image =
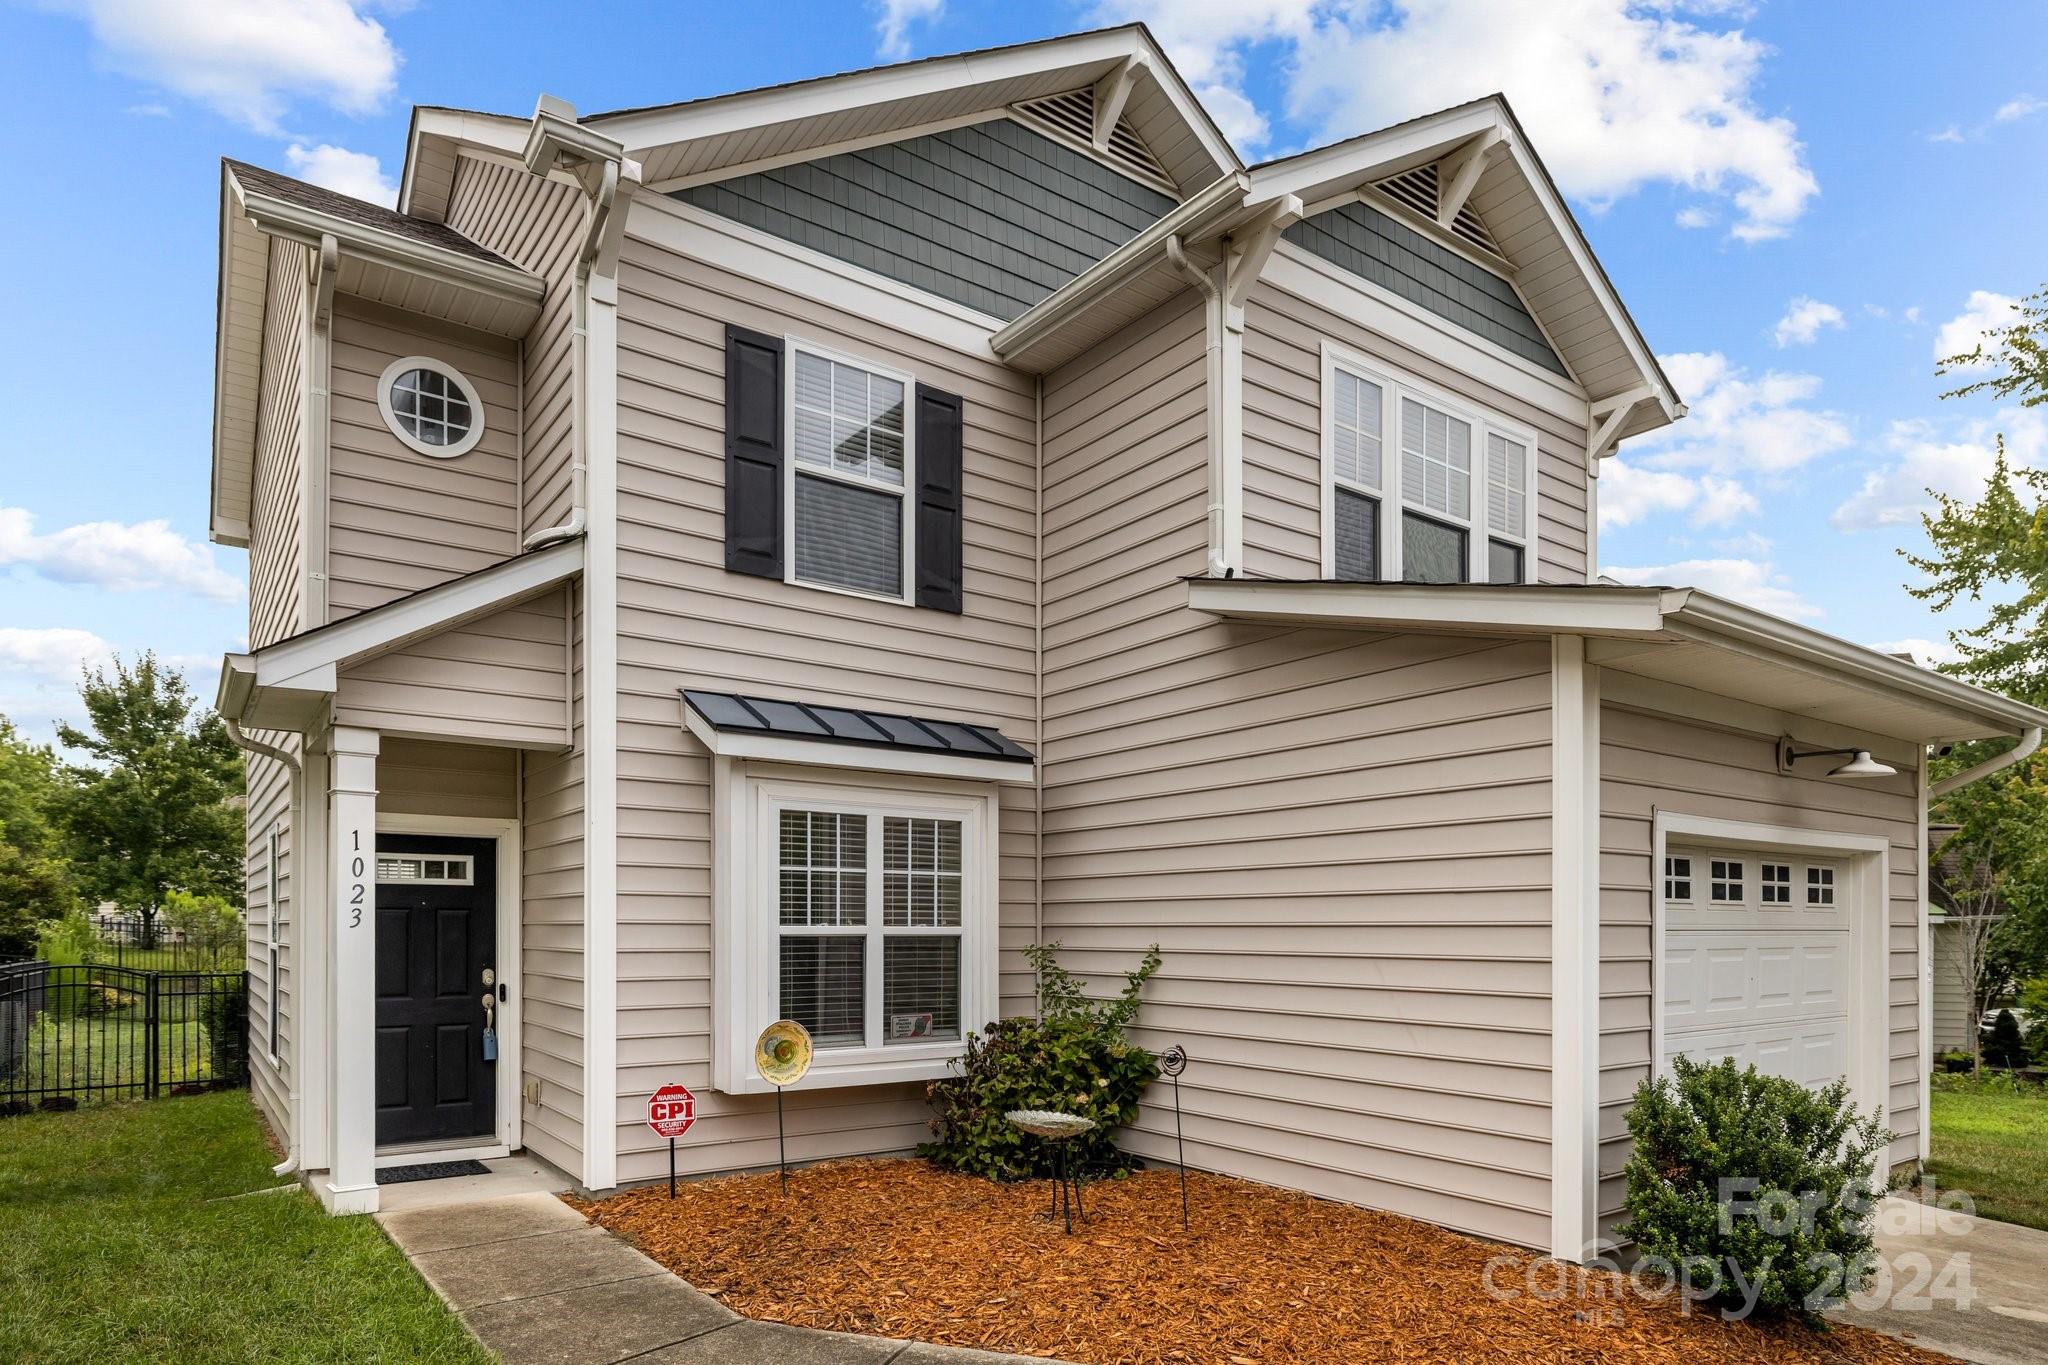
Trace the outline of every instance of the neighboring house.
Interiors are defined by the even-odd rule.
[[[1949,889],[1963,876],[1958,853],[1949,846],[1958,826],[1939,823],[1928,827],[1932,862],[1929,879],[1929,894],[1932,976],[1932,1047],[1936,1052],[1948,1050],[1971,1051],[1979,1012],[1963,962],[1961,913]],[[2001,918],[2006,911],[2002,902],[1995,900],[1989,908],[1991,914]]]
[[[584,119],[546,98],[530,120],[423,106],[414,115],[397,213],[232,162],[224,168],[213,536],[251,551],[251,651],[227,659],[219,705],[249,746],[254,1091],[330,1208],[374,1208],[376,1164],[524,1147],[601,1190],[666,1169],[642,1102],[663,1081],[699,1092],[687,1171],[757,1167],[775,1159],[775,1108],[750,1059],[757,1031],[784,1015],[812,1029],[819,1064],[787,1100],[793,1157],[905,1151],[925,1135],[924,1083],[944,1073],[966,1029],[1034,1006],[1023,946],[1058,940],[1066,962],[1104,983],[1161,944],[1139,1036],[1187,1045],[1186,1131],[1191,1162],[1576,1257],[1619,1216],[1630,1093],[1672,1054],[1735,1055],[1811,1082],[1841,1076],[1898,1131],[1894,1164],[1925,1155],[1924,745],[2029,731],[2044,713],[1699,591],[1594,582],[1597,471],[1616,445],[1684,412],[1506,103],[1494,96],[1255,168],[1243,165],[1142,27],[1123,28]],[[1173,1153],[1172,1119],[1148,1107],[1125,1139],[1143,1157]]]

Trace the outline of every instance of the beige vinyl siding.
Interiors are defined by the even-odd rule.
[[[1538,449],[1536,578],[1543,582],[1584,582],[1587,576],[1585,430],[1356,322],[1328,305],[1343,303],[1344,288],[1332,282],[1328,298],[1313,302],[1265,281],[1255,287],[1247,308],[1244,341],[1244,570],[1249,577],[1297,579],[1320,577],[1321,348],[1325,340],[1462,398],[1535,435]]]
[[[619,1179],[648,1179],[664,1169],[665,1151],[642,1123],[642,1098],[659,1082],[678,1079],[700,1093],[699,1121],[682,1153],[688,1170],[714,1170],[774,1160],[773,1104],[768,1097],[710,1094],[712,880],[709,754],[682,728],[679,687],[693,684],[991,723],[1029,747],[1035,744],[1033,381],[989,361],[970,358],[917,335],[705,264],[629,234],[620,270],[619,383]],[[798,336],[888,366],[965,399],[965,613],[959,616],[727,573],[723,541],[725,325]],[[797,1092],[789,1096],[790,1155],[805,1158],[903,1150],[924,1138],[928,1110],[918,1085]],[[1029,1009],[1030,983],[1018,951],[1032,936],[1033,801],[1028,789],[1002,794],[1000,866],[1003,1009]]]
[[[501,340],[347,297],[336,297],[332,352],[328,586],[330,619],[338,619],[498,563],[517,552],[516,502],[519,483],[518,372],[516,351]],[[404,445],[381,417],[377,383],[392,361],[415,354],[439,359],[468,377],[484,402],[486,430],[474,450],[452,460],[425,456]]]
[[[1188,305],[1158,311],[1046,378],[1044,932],[1103,991],[1155,941],[1165,953],[1137,1031],[1150,1047],[1180,1041],[1196,1059],[1182,1084],[1189,1162],[1538,1246],[1548,1237],[1550,659],[1543,644],[1302,630],[1224,623],[1186,610],[1184,578],[1204,566],[1206,468],[1202,314]],[[1148,1103],[1124,1144],[1148,1159],[1173,1159],[1173,1114]]]
[[[260,647],[305,628],[303,466],[309,252],[296,244],[273,241],[263,335],[263,365],[260,379],[249,557],[249,634],[251,647]],[[247,761],[245,808],[247,964],[249,970],[252,1094],[280,1132],[289,1121],[292,943],[292,775],[283,763],[252,754]],[[265,932],[273,895],[277,904],[281,970],[273,981]],[[278,886],[268,885],[268,842],[274,828],[279,834]],[[268,1023],[274,994],[278,1012],[277,1062],[271,1062]],[[301,748],[297,736],[266,736],[295,754]]]
[[[1971,1050],[1975,1015],[1970,989],[1962,973],[1959,930],[1937,918],[1930,930],[1933,966],[1932,1003],[1933,1047],[1938,1050]]]
[[[512,819],[518,816],[518,753],[508,748],[387,736],[382,739],[377,767],[379,814],[494,819]]]
[[[1628,1152],[1625,1118],[1634,1089],[1652,1068],[1653,973],[1651,927],[1654,904],[1653,819],[1658,811],[1831,832],[1881,835],[1889,840],[1889,1077],[1886,1122],[1898,1136],[1889,1154],[1894,1163],[1914,1161],[1921,1124],[1918,1044],[1918,839],[1915,779],[1910,771],[1879,780],[1828,781],[1823,764],[1792,778],[1777,773],[1774,748],[1779,733],[1796,728],[1790,716],[1778,727],[1741,728],[1611,703],[1601,713],[1601,939],[1600,1204],[1603,1233],[1618,1220],[1625,1187],[1621,1174]],[[1674,688],[1678,706],[1688,694]]]
[[[376,729],[387,734],[444,737],[451,740],[530,747],[566,747],[569,740],[567,587],[558,589],[356,665],[342,672],[335,700],[335,723]]]
[[[562,522],[570,510],[573,455],[573,260],[585,226],[585,199],[568,185],[541,180],[518,168],[462,156],[458,162],[447,218],[448,225],[547,281],[541,315],[521,345],[525,466],[520,516],[521,536]]]

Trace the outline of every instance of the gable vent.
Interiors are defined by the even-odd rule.
[[[1179,189],[1126,119],[1120,115],[1112,130],[1106,152],[1093,145],[1094,93],[1090,87],[1010,105],[1011,113],[1030,126],[1106,162],[1129,175],[1178,198]]]
[[[1434,223],[1437,217],[1439,200],[1439,182],[1435,163],[1428,163],[1376,183],[1375,188]],[[1451,226],[1451,231],[1461,239],[1493,256],[1503,258],[1503,254],[1480,218],[1468,207],[1461,207]]]

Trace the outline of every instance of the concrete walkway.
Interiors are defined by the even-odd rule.
[[[1888,1305],[1873,1310],[1841,1309],[1833,1316],[1981,1365],[2035,1365],[2048,1360],[2048,1232],[1952,1213],[1897,1197],[1885,1199],[1879,1209],[1876,1239],[1880,1254],[1891,1269]]]
[[[1043,1360],[798,1328],[739,1317],[546,1192],[489,1194],[485,1185],[449,1192],[455,1202],[436,1204],[423,1186],[455,1182],[422,1182],[386,1192],[408,1191],[402,1206],[377,1215],[386,1232],[484,1345],[509,1365],[584,1365],[588,1362],[643,1362],[653,1365],[1038,1365]]]

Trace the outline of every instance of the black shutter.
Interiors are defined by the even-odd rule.
[[[783,344],[781,339],[728,324],[726,343],[726,563],[728,570],[781,580],[783,575]]]
[[[958,614],[963,611],[962,564],[963,514],[963,399],[920,385],[915,389],[916,537],[916,604]]]

